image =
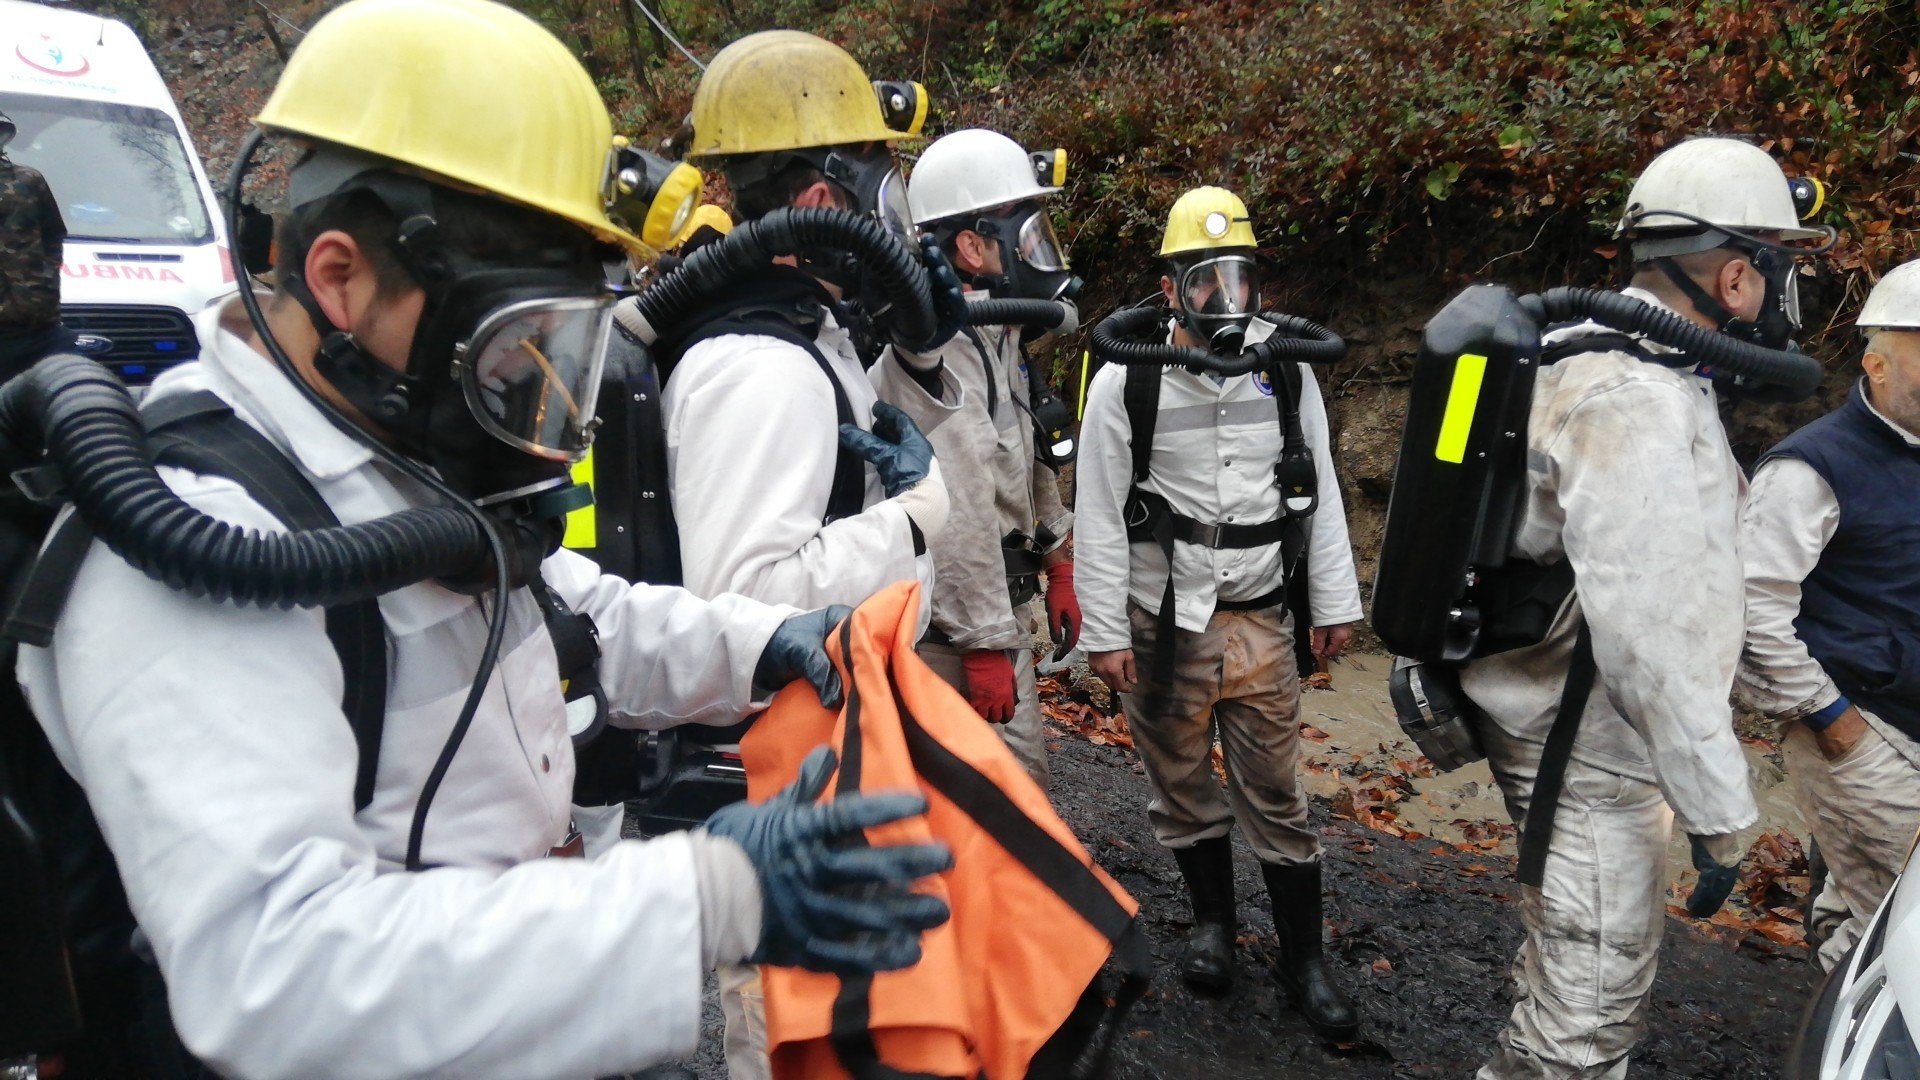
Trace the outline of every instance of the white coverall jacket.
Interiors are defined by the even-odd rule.
[[[692,593],[709,597],[729,592],[810,609],[836,604],[856,605],[893,581],[916,578],[932,594],[932,559],[915,553],[909,516],[896,499],[888,499],[873,467],[867,465],[865,510],[823,525],[839,448],[834,397],[813,357],[788,341],[764,335],[721,335],[697,343],[679,359],[663,391],[670,483],[680,540],[684,583]],[[870,429],[877,384],[926,431],[957,406],[958,391],[945,384],[939,401],[922,389],[892,360],[884,357],[871,375],[863,368],[849,333],[825,313],[816,341],[846,393],[857,423]]]
[[[1685,831],[1699,836],[1737,832],[1758,818],[1727,702],[1745,631],[1742,568],[1736,541],[1744,479],[1728,445],[1708,379],[1619,352],[1579,354],[1538,372],[1528,438],[1526,498],[1512,553],[1541,563],[1572,559],[1578,596],[1543,643],[1475,661],[1463,671],[1462,688],[1512,738],[1543,745],[1555,715],[1577,630],[1573,612],[1585,614],[1598,670],[1574,747],[1574,759],[1610,773],[1657,785]],[[1659,306],[1651,293],[1628,288],[1624,294]]]
[[[1259,524],[1279,515],[1281,502],[1273,471],[1283,444],[1272,388],[1251,374],[1216,381],[1207,375],[1171,368],[1163,374],[1149,478],[1143,487],[1166,498],[1174,511],[1205,523]],[[1088,390],[1076,476],[1076,586],[1086,623],[1080,645],[1090,653],[1131,649],[1128,599],[1157,616],[1168,575],[1166,559],[1158,545],[1128,543],[1122,513],[1132,481],[1131,432],[1123,400],[1125,367],[1109,364],[1096,374]],[[1302,365],[1301,424],[1319,476],[1318,507],[1309,522],[1306,552],[1310,609],[1315,626],[1335,626],[1360,620],[1362,613],[1342,499],[1332,460],[1325,408],[1312,370]],[[1280,544],[1232,550],[1177,543],[1174,554],[1176,625],[1193,633],[1205,630],[1218,602],[1252,600],[1277,590],[1285,583]],[[1256,318],[1247,336],[1252,343],[1264,340],[1273,326]]]
[[[574,764],[551,640],[528,592],[514,592],[499,666],[425,822],[423,874],[401,871],[412,812],[475,674],[488,620],[478,600],[425,582],[379,598],[389,643],[389,703],[372,803],[355,813],[356,742],[341,709],[342,669],[318,609],[268,610],[196,599],[149,579],[96,542],[80,571],[51,648],[21,650],[19,676],[59,758],[84,787],[116,858],[131,904],[169,986],[173,1019],[189,1050],[227,1077],[599,1077],[692,1049],[698,1038],[703,938],[695,836],[621,843],[597,860],[542,858],[567,835]],[[600,678],[617,724],[732,723],[752,706],[751,676],[765,642],[787,611],[732,597],[705,602],[680,589],[626,584],[567,551],[547,559],[542,573],[574,608],[592,615],[601,636]],[[163,375],[153,396],[209,388],[289,455],[345,524],[366,521],[429,501],[319,414],[273,366],[236,335],[246,323],[232,302],[198,320],[203,359]],[[233,482],[164,468],[165,482],[203,511],[263,531],[281,527]]]
[[[1028,647],[1031,635],[1013,612],[1000,541],[1012,531],[1034,539],[1045,533],[1044,551],[1059,547],[1072,528],[1073,519],[1060,498],[1056,473],[1035,459],[1026,364],[1019,347],[1019,327],[982,326],[959,334],[924,359],[939,360],[962,394],[957,414],[930,434],[952,505],[946,530],[928,543],[936,568],[931,622],[956,648],[1005,650]],[[988,298],[985,292],[971,292],[969,301]]]

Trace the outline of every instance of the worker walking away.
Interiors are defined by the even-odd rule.
[[[179,1041],[221,1077],[602,1076],[626,1073],[694,1046],[704,969],[741,960],[860,972],[911,965],[940,908],[907,888],[951,859],[928,846],[842,850],[867,827],[917,812],[919,795],[815,807],[835,764],[825,752],[789,790],[761,806],[730,806],[700,831],[615,844],[598,859],[563,858],[575,766],[565,687],[591,678],[614,724],[730,723],[799,675],[838,699],[823,642],[837,616],[621,581],[559,547],[561,513],[580,503],[567,470],[587,450],[613,300],[604,265],[644,246],[609,174],[612,124],[588,74],[559,41],[522,14],[487,0],[351,0],[313,25],[257,120],[264,133],[297,143],[272,298],[243,293],[198,319],[201,358],[165,373],[142,404],[147,443],[113,380],[83,359],[54,357],[2,389],[12,458],[34,416],[87,416],[94,440],[47,440],[80,510],[58,525],[7,628],[23,638],[18,673],[47,744],[83,792],[139,930],[75,940],[75,955],[147,972],[145,994],[89,1016],[122,1020],[135,1041]],[[198,1075],[199,1066],[138,1045],[127,1075]],[[233,195],[262,144],[258,135],[242,148]],[[583,642],[589,664],[562,663]],[[5,867],[9,889],[33,876]]]
[[[1763,458],[1754,475],[1743,516],[1741,542],[1746,575],[1746,639],[1738,686],[1746,702],[1781,723],[1781,742],[1795,797],[1829,870],[1825,886],[1815,898],[1809,938],[1819,938],[1816,960],[1829,971],[1846,956],[1903,868],[1920,822],[1920,494],[1920,261],[1891,270],[1871,291],[1855,323],[1867,337],[1861,376],[1840,408],[1784,439]]]
[[[905,358],[918,369],[938,364],[961,386],[961,409],[930,433],[954,507],[945,533],[929,544],[936,570],[929,630],[918,651],[924,660],[992,723],[1043,791],[1049,782],[1044,727],[1037,693],[1028,605],[1044,590],[1049,627],[1062,653],[1076,644],[1082,622],[1073,586],[1071,515],[1060,498],[1055,463],[1045,459],[1057,440],[1035,418],[1045,382],[1037,383],[1026,349],[1047,335],[1074,330],[1078,316],[1070,297],[1079,287],[1049,220],[1045,200],[1061,189],[1048,183],[1064,151],[1032,155],[998,132],[970,128],[944,136],[925,149],[908,180],[907,197],[915,223],[938,242],[966,286],[970,305],[992,300],[1029,301],[1051,321],[1047,329],[981,323],[976,319],[932,356]]]
[[[1294,663],[1293,634],[1310,633],[1318,656],[1337,657],[1362,614],[1342,502],[1334,477],[1325,411],[1317,385],[1304,366],[1290,362],[1230,378],[1159,365],[1105,366],[1087,391],[1075,504],[1085,647],[1093,672],[1119,693],[1153,794],[1148,812],[1158,841],[1173,851],[1192,902],[1195,923],[1179,965],[1184,980],[1200,990],[1223,991],[1233,983],[1236,921],[1230,830],[1237,821],[1260,863],[1281,947],[1276,976],[1294,1004],[1319,1034],[1345,1042],[1357,1036],[1358,1015],[1323,958],[1322,851],[1299,783],[1300,675]],[[1182,195],[1169,214],[1160,255],[1168,262],[1160,285],[1170,311],[1164,339],[1175,346],[1231,357],[1276,333],[1260,312],[1255,234],[1243,201],[1223,188],[1201,187]],[[1313,628],[1296,627],[1285,605],[1290,562],[1308,551]],[[1282,490],[1282,463],[1308,467],[1301,487]],[[1214,778],[1211,756],[1217,734],[1224,755],[1226,792]]]
[[[20,372],[39,358],[72,346],[74,338],[60,324],[60,267],[67,230],[54,195],[40,171],[12,161],[6,150],[18,132],[14,120],[0,112],[0,382]]]
[[[1702,873],[1688,908],[1701,918],[1718,909],[1733,885],[1743,851],[1737,835],[1758,817],[1728,705],[1745,620],[1737,526],[1743,478],[1727,445],[1710,370],[1672,348],[1589,321],[1545,334],[1527,425],[1524,486],[1510,560],[1568,571],[1533,643],[1469,661],[1459,685],[1482,713],[1475,729],[1516,824],[1549,840],[1534,883],[1524,883],[1521,910],[1526,936],[1513,968],[1517,1000],[1481,1080],[1621,1077],[1643,1032],[1666,916],[1668,838],[1675,818],[1690,838],[1693,864]],[[1733,139],[1692,139],[1663,152],[1636,179],[1616,234],[1633,269],[1625,297],[1770,351],[1786,348],[1798,324],[1793,242],[1822,234],[1802,225],[1786,176],[1763,149]],[[1547,806],[1535,793],[1558,791]]]
[[[737,238],[771,215],[814,220],[853,217],[889,233],[903,265],[864,267],[849,251],[825,244],[774,261],[661,342],[670,367],[664,391],[671,498],[686,586],[701,597],[735,593],[765,602],[808,607],[857,603],[903,578],[932,584],[928,547],[948,522],[949,500],[932,447],[908,412],[880,399],[906,403],[931,423],[954,411],[960,394],[940,370],[911,371],[884,357],[870,377],[854,334],[865,321],[849,307],[857,301],[877,309],[878,271],[923,274],[903,180],[890,144],[910,136],[908,120],[890,127],[880,93],[852,57],[832,43],[798,31],[767,31],[735,41],[712,59],[694,95],[688,159],[720,169],[729,184]],[[767,1077],[764,1007],[757,967],[735,965],[720,972],[728,1067],[735,1080]],[[908,342],[931,352],[942,340]]]

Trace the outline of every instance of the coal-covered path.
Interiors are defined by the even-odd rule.
[[[1313,814],[1327,851],[1330,938],[1338,974],[1363,1011],[1365,1041],[1353,1050],[1326,1049],[1282,1002],[1265,968],[1274,953],[1273,926],[1254,857],[1236,840],[1240,979],[1232,993],[1203,999],[1186,990],[1171,968],[1190,921],[1188,905],[1172,858],[1153,842],[1145,816],[1146,786],[1132,751],[1054,732],[1052,760],[1053,801],[1095,856],[1138,899],[1159,967],[1148,995],[1130,1014],[1116,1053],[1115,1077],[1127,1080],[1274,1080],[1469,1077],[1482,1061],[1509,1008],[1507,972],[1520,937],[1510,856],[1462,851],[1430,839],[1403,840],[1330,815],[1327,803],[1316,798]],[[1629,1076],[1758,1079],[1776,1077],[1815,979],[1801,949],[1762,950],[1703,934],[1670,918],[1646,1038],[1633,1060]],[[719,1009],[709,992],[705,1040],[697,1057],[687,1063],[704,1080],[723,1080]]]

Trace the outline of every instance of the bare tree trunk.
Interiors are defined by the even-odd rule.
[[[283,64],[288,60],[289,50],[277,30],[273,13],[261,3],[256,2],[253,6],[256,14],[278,57]]]
[[[659,96],[651,81],[639,36],[636,15],[632,0],[612,0],[621,10],[633,76],[636,85],[657,103]],[[655,56],[659,56],[660,43],[656,41]],[[657,29],[654,37],[659,38]]]

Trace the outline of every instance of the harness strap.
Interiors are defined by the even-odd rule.
[[[1592,650],[1589,627],[1583,618],[1580,624],[1572,658],[1557,711],[1542,752],[1520,842],[1517,879],[1522,885],[1541,886],[1565,777],[1582,716],[1596,677],[1596,665]]]

